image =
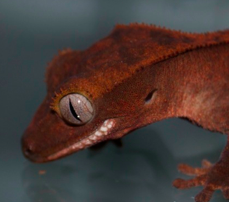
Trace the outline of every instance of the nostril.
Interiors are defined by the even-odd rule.
[[[35,149],[32,144],[26,145],[28,144],[24,144],[22,148],[23,153],[25,157],[31,161],[36,162],[37,160],[36,150]]]
[[[25,156],[30,156],[34,153],[33,152],[30,148],[26,148],[25,150],[24,148],[24,152]]]
[[[31,142],[27,141],[27,139],[22,139],[22,149],[24,155],[26,155],[24,156],[29,158],[34,155],[33,143],[32,145]]]
[[[31,132],[28,128],[23,135],[22,139],[21,140],[21,146],[22,152],[24,156],[25,157],[29,160],[35,162],[36,162],[38,157],[37,153],[39,153],[39,148],[36,144],[36,142],[33,137],[30,136]]]

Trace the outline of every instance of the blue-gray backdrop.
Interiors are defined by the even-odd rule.
[[[54,162],[40,165],[31,163],[22,156],[20,145],[20,139],[23,132],[46,93],[44,78],[45,68],[57,51],[67,47],[80,50],[85,49],[98,40],[106,36],[117,23],[144,22],[192,32],[203,32],[229,28],[229,0],[210,0],[206,1],[192,0],[134,0],[116,1],[94,0],[41,0],[37,1],[25,0],[0,0],[0,104],[1,108],[0,125],[0,202],[55,202],[70,202],[74,201],[87,202],[95,201],[114,202],[130,201],[135,202],[193,201],[193,197],[202,188],[196,188],[186,191],[175,190],[170,184],[175,177],[183,176],[176,171],[176,165],[180,162],[185,162],[198,166],[203,158],[207,158],[216,161],[225,142],[224,136],[206,131],[190,124],[184,120],[173,119],[160,122],[134,132],[123,139],[124,146],[120,149],[111,144],[98,152],[85,150],[64,159]],[[225,201],[219,192],[214,195],[214,201]],[[45,170],[46,174],[38,175],[39,170]]]

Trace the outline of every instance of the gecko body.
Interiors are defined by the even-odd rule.
[[[229,129],[229,30],[202,34],[186,33],[148,25],[132,24],[127,26],[119,24],[108,36],[96,43],[86,50],[82,51],[75,51],[68,49],[61,51],[52,61],[49,65],[46,73],[47,95],[24,134],[22,141],[23,152],[26,157],[35,162],[45,162],[54,160],[109,139],[117,139],[136,129],[161,120],[174,117],[184,117],[208,130],[215,131],[228,135]],[[185,174],[192,174],[195,178],[188,180],[176,179],[173,184],[178,188],[189,188],[193,186],[203,185],[204,189],[194,198],[198,202],[208,202],[215,189],[221,189],[225,197],[229,200],[229,178],[227,174],[229,170],[229,144],[228,142],[219,160],[215,165],[204,160],[202,168],[193,168],[185,164],[179,165],[179,170]]]

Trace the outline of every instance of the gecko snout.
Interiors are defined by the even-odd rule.
[[[35,150],[34,152],[33,147],[31,143],[29,143],[29,142],[26,138],[22,138],[22,143],[21,141],[22,146],[22,150],[25,157],[32,161],[35,161],[34,156]]]

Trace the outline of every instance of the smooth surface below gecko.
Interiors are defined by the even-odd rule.
[[[184,1],[180,2],[167,0],[161,1],[135,1],[131,0],[103,4],[105,1],[79,1],[75,4],[58,1],[41,1],[34,3],[25,0],[19,1],[0,1],[1,25],[0,37],[1,43],[0,50],[1,54],[0,69],[1,110],[0,155],[0,202],[27,202],[42,201],[57,202],[61,201],[72,202],[79,201],[84,202],[95,201],[108,202],[125,201],[138,202],[142,200],[152,202],[174,201],[179,202],[193,202],[193,196],[200,191],[201,187],[188,190],[177,190],[171,186],[172,180],[183,175],[179,175],[176,169],[176,165],[181,162],[185,162],[189,164],[199,166],[202,159],[206,158],[212,162],[217,160],[225,142],[225,136],[208,132],[192,125],[185,121],[176,119],[163,121],[137,131],[123,139],[124,147],[120,149],[110,144],[100,152],[86,150],[59,161],[43,165],[30,164],[22,156],[19,144],[22,132],[29,122],[45,93],[45,86],[43,82],[44,74],[46,64],[58,50],[68,46],[74,49],[84,49],[109,33],[116,23],[143,22],[164,25],[171,28],[197,32],[217,30],[228,27],[228,15],[229,1],[210,0],[207,5],[199,1]],[[211,202],[225,202],[221,193],[216,191]],[[39,170],[46,170],[46,175],[38,175]]]

